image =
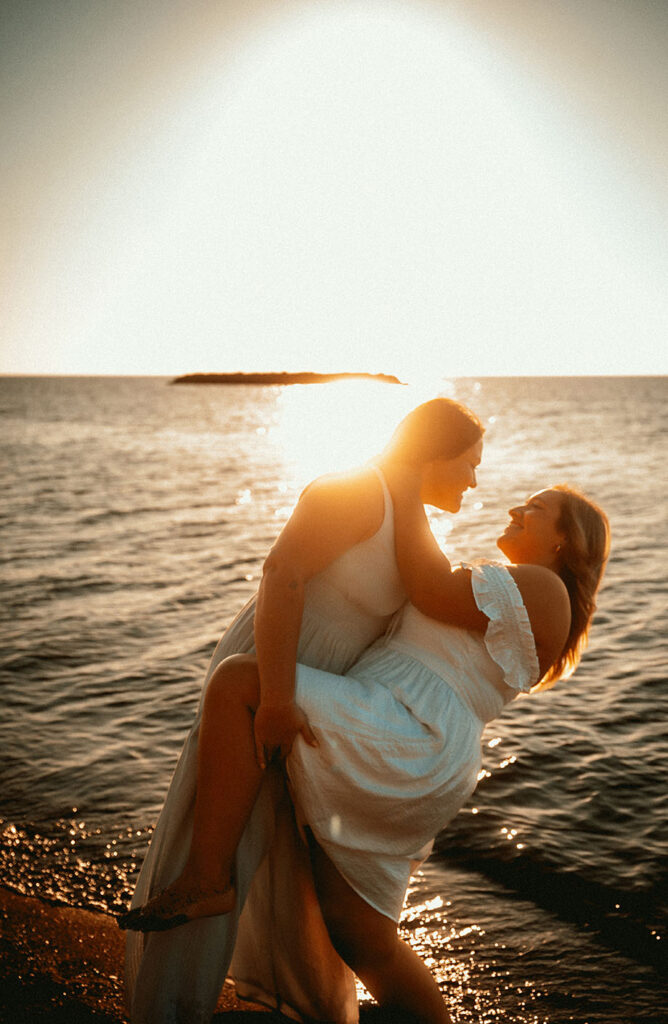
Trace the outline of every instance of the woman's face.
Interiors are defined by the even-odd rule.
[[[516,564],[537,564],[553,568],[558,558],[558,550],[565,540],[565,535],[557,527],[561,512],[562,497],[560,492],[547,489],[531,496],[523,505],[519,505],[509,510],[511,521],[497,541],[497,545],[510,561]]]
[[[459,511],[464,493],[468,488],[475,488],[477,484],[475,471],[481,460],[483,443],[481,438],[458,456],[452,459],[437,459],[424,465],[422,472],[421,498],[424,504],[429,504],[449,512],[455,513]]]

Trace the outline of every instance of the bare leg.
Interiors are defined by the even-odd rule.
[[[235,903],[233,867],[236,850],[259,790],[263,774],[256,760],[253,731],[253,716],[259,702],[259,679],[254,659],[246,655],[235,655],[222,662],[211,677],[205,698],[198,740],[198,774],[191,845],[185,868],[173,883],[142,907],[120,917],[121,927],[144,931],[170,928],[202,916],[212,916],[228,913]]]
[[[230,884],[236,850],[259,790],[263,774],[256,760],[252,720],[260,699],[259,677],[255,660],[246,655],[227,658],[217,669],[210,682],[205,699],[198,746],[198,775],[192,840],[186,869],[213,883]]]
[[[357,975],[382,1008],[402,1015],[404,1019],[429,1024],[453,1024],[440,991],[428,968],[410,946],[399,938],[395,922],[376,911],[351,888],[316,842],[311,839],[311,856],[317,893],[323,914],[333,945],[341,957]]]

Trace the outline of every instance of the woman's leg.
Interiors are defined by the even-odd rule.
[[[259,790],[263,775],[256,758],[253,729],[253,718],[260,699],[259,678],[255,659],[248,655],[236,655],[225,660],[215,671],[210,681],[205,698],[198,742],[198,772],[193,831],[187,869],[196,876],[213,883],[230,884],[236,850]]]
[[[423,1024],[452,1024],[440,991],[428,968],[410,946],[399,938],[395,922],[375,910],[352,889],[316,842],[311,838],[311,857],[316,888],[324,919],[334,946],[341,957],[360,979],[382,1008],[400,1014],[407,1020],[419,1021]]]
[[[122,927],[145,931],[172,927],[198,917],[229,913],[235,902],[233,867],[236,850],[259,790],[263,774],[256,760],[253,729],[253,716],[259,702],[259,681],[255,659],[247,655],[236,655],[228,658],[219,665],[212,676],[205,696],[198,740],[198,774],[191,843],[186,865],[177,879],[145,905],[119,918]]]

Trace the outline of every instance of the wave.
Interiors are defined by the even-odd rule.
[[[663,902],[648,894],[631,893],[584,878],[575,871],[560,871],[530,853],[506,859],[496,855],[471,854],[470,850],[448,844],[447,851],[438,850],[441,858],[480,873],[565,920],[594,931],[602,942],[636,961],[652,967],[662,975],[668,974],[668,910],[666,906],[666,878],[661,880]]]

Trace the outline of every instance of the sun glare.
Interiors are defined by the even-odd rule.
[[[272,430],[272,439],[285,463],[293,485],[300,489],[315,477],[327,473],[346,470],[363,463],[384,448],[398,422],[415,406],[437,395],[432,381],[431,389],[425,386],[399,386],[367,381],[341,381],[323,385],[293,386],[283,389],[278,399],[278,423]]]
[[[3,310],[0,367],[4,372],[177,374],[200,370],[358,370],[393,373],[413,383],[420,376],[544,373],[655,372],[662,361],[666,304],[664,231],[653,196],[634,182],[599,137],[542,78],[464,10],[468,5],[382,0],[269,4],[249,15],[230,2],[240,34],[224,33],[216,15],[198,46],[164,50],[163,36],[143,57],[136,88],[103,90],[111,109],[101,107],[62,51],[59,103],[44,95],[54,152],[45,148],[32,118],[16,115],[14,129],[34,138],[34,155],[21,183],[10,202],[18,233],[8,241],[12,284]],[[100,40],[99,58],[114,82],[117,63]],[[78,122],[95,128],[97,150],[88,135],[68,132]],[[22,73],[36,74],[26,60]]]

